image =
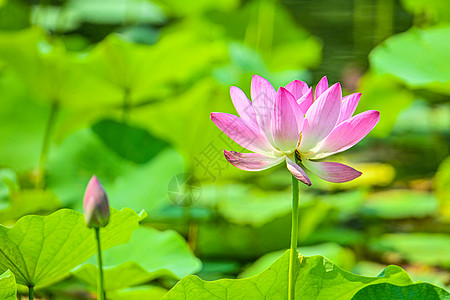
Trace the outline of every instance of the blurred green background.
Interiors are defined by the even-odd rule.
[[[185,237],[192,251],[203,263],[199,276],[205,279],[246,277],[259,273],[288,248],[290,236],[290,175],[283,166],[256,173],[241,171],[227,164],[221,149],[241,151],[240,147],[219,131],[208,118],[213,111],[235,113],[228,93],[230,85],[239,86],[248,94],[252,74],[260,74],[278,87],[299,78],[312,86],[325,74],[331,83],[342,82],[344,93],[363,92],[357,113],[371,108],[381,112],[381,122],[360,144],[333,159],[348,163],[364,173],[362,177],[346,184],[330,184],[311,175],[313,186],[301,186],[299,251],[305,255],[322,254],[345,269],[359,274],[375,276],[388,264],[399,264],[416,280],[424,280],[447,288],[450,283],[450,2],[445,0],[287,0],[214,1],[148,0],[0,0],[0,224],[10,225],[25,214],[48,214],[64,206],[81,212],[84,189],[90,177],[95,173],[106,188],[112,208],[146,209],[145,225],[162,230],[175,229]],[[64,281],[39,292],[46,297],[83,298],[84,283],[72,276]],[[168,289],[176,281],[162,277],[151,283]]]

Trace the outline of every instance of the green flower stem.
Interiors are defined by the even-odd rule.
[[[54,100],[51,109],[46,128],[44,135],[39,162],[38,169],[38,173],[36,178],[35,187],[39,189],[43,189],[45,184],[44,181],[45,172],[47,161],[48,154],[50,146],[51,138],[56,119],[59,109],[59,102],[56,100]]]
[[[97,246],[98,256],[97,254],[98,266],[99,273],[98,276],[98,282],[97,286],[98,298],[100,300],[104,300],[105,296],[104,289],[104,278],[103,271],[102,256],[101,252],[100,233],[100,228],[95,227],[95,231]]]
[[[299,184],[297,179],[293,175],[292,178],[293,197],[292,216],[291,239],[290,255],[289,264],[289,281],[288,300],[295,300],[295,284],[296,280],[295,271],[295,262],[298,258],[297,246],[298,234],[299,212]]]
[[[29,290],[29,300],[34,300],[34,287],[32,286],[28,286]]]

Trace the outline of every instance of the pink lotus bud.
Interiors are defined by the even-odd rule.
[[[108,201],[107,196],[101,184],[96,176],[94,175],[89,182],[86,189],[84,196],[84,201],[83,205],[86,223],[88,227],[93,228],[91,227],[97,228],[107,226],[110,216],[109,204]]]

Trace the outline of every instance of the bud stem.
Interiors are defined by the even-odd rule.
[[[94,228],[96,238],[98,255],[97,256],[98,264],[98,268],[99,272],[98,277],[97,291],[99,300],[104,300],[105,298],[104,285],[104,281],[103,268],[101,251],[100,234],[100,230],[99,226]]]
[[[296,261],[298,258],[297,243],[298,237],[299,215],[299,187],[298,180],[292,175],[292,188],[293,196],[292,200],[293,202],[292,211],[291,244],[290,251],[289,268],[288,291],[288,300],[295,300],[295,288],[296,276],[295,267],[297,266]]]

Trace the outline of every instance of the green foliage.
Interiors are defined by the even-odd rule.
[[[450,22],[450,5],[448,1],[434,0],[401,0],[403,7],[409,12],[414,15],[416,19],[424,18],[423,22],[427,23]]]
[[[450,94],[450,71],[447,67],[450,63],[450,59],[448,55],[450,51],[450,41],[446,38],[450,33],[450,26],[443,26],[445,25],[422,30],[414,28],[404,33],[391,37],[373,50],[369,56],[372,68],[379,74],[391,74],[403,81],[409,86],[413,88],[426,88],[446,94]]]
[[[63,299],[88,296],[85,291],[96,287],[96,269],[92,232],[87,230],[81,214],[63,209],[47,217],[29,216],[20,219],[12,229],[7,227],[25,214],[47,215],[64,206],[81,212],[83,192],[91,175],[98,175],[113,206],[149,211],[148,227],[137,227],[140,217],[128,209],[113,212],[112,223],[102,230],[103,248],[130,241],[103,252],[108,299],[159,299],[176,280],[199,271],[200,263],[180,235],[168,229],[175,229],[188,239],[190,248],[204,263],[199,275],[203,279],[247,277],[208,282],[192,276],[182,279],[166,298],[212,299],[209,292],[226,293],[232,299],[286,298],[287,257],[279,251],[289,244],[291,200],[288,173],[283,166],[256,173],[240,171],[224,160],[223,149],[247,152],[219,131],[210,120],[211,111],[235,113],[228,91],[231,84],[240,87],[250,97],[250,79],[253,74],[263,75],[278,88],[297,78],[314,85],[323,75],[342,83],[346,93],[363,92],[358,112],[374,108],[381,112],[381,122],[363,143],[336,158],[363,172],[363,176],[346,184],[331,184],[312,176],[313,187],[301,191],[299,237],[301,254],[329,257],[300,257],[297,286],[300,299],[349,299],[356,293],[358,297],[382,299],[412,294],[417,298],[431,298],[442,293],[433,286],[414,284],[401,269],[389,266],[381,277],[364,277],[347,273],[362,261],[373,267],[363,275],[375,275],[388,263],[401,264],[414,280],[430,281],[443,287],[449,282],[447,223],[450,219],[449,166],[447,139],[450,111],[446,95],[450,94],[448,0],[401,0],[402,8],[391,0],[350,2],[326,0],[279,3],[271,0],[182,1],[178,0],[76,0],[40,2],[0,0],[0,39],[0,192],[0,274],[0,299],[4,283],[13,286],[14,275],[19,284],[19,294],[27,293],[23,284],[37,285],[39,298]],[[193,174],[198,196],[191,207],[180,207],[169,201],[168,192],[174,191],[171,181]],[[58,109],[49,132],[48,162],[39,162],[50,110],[56,103]],[[383,36],[388,38],[370,52],[370,70],[365,73],[368,50]],[[45,177],[41,189],[34,188],[36,175]]]
[[[133,287],[117,291],[113,291],[108,293],[108,299],[115,300],[143,299],[160,299],[166,294],[167,290],[158,286],[150,285],[145,285],[143,286]]]
[[[208,78],[197,82],[184,93],[172,98],[168,101],[157,103],[134,112],[132,118],[136,123],[142,125],[157,136],[170,142],[183,156],[186,160],[186,169],[193,173],[201,180],[213,180],[218,177],[227,177],[230,173],[235,174],[242,173],[232,169],[226,162],[221,149],[229,149],[233,142],[214,126],[211,126],[210,113],[214,111],[232,111],[232,105],[225,89],[212,79]],[[214,167],[219,167],[223,172],[212,172],[215,174],[209,174]],[[209,153],[206,160],[201,153],[205,152]],[[200,162],[210,169],[202,168]]]
[[[27,214],[34,213],[50,213],[61,207],[61,203],[53,191],[49,190],[34,189],[21,187],[18,176],[13,170],[4,168],[6,169],[0,169],[0,222],[3,224],[13,221]]]
[[[311,246],[301,246],[298,250],[302,255],[306,256],[321,255],[328,258],[332,262],[345,270],[349,270],[353,267],[355,258],[353,253],[350,249],[341,247],[336,243],[324,243]],[[280,257],[282,256],[285,251],[281,250],[281,251],[272,252],[266,254],[261,257],[251,265],[245,269],[242,273],[239,274],[239,278],[246,278],[257,275],[262,272],[276,261]]]
[[[20,189],[16,190],[10,190],[10,201],[9,206],[4,209],[0,209],[0,222],[8,221],[17,219],[27,214],[39,212],[51,212],[61,207],[61,203],[53,192],[48,190],[29,189],[25,189],[21,190]]]
[[[224,59],[226,54],[225,44],[219,41],[211,41],[206,37],[185,31],[165,33],[155,45],[144,45],[136,44],[117,34],[110,35],[97,45],[90,53],[88,58],[85,62],[91,70],[114,86],[122,91],[123,97],[128,97],[128,105],[133,105],[150,100],[158,99],[162,96],[166,97],[175,91],[167,87],[181,85],[201,73],[211,64]],[[178,52],[181,48],[184,52]]]
[[[399,286],[388,283],[381,283],[368,286],[359,291],[351,300],[413,300],[417,299],[438,300],[446,300],[450,299],[450,294],[443,289],[427,283],[419,283],[411,285]]]
[[[80,21],[77,17],[76,13],[72,10],[66,10],[60,7],[56,6],[52,6],[34,5],[31,14],[31,19],[33,24],[38,25],[43,28],[54,31],[62,32],[71,31],[77,29],[80,25]]]
[[[162,10],[155,5],[148,1],[142,0],[111,0],[107,2],[100,0],[90,0],[86,1],[80,0],[68,1],[65,6],[48,5],[49,4],[34,5],[31,14],[32,23],[48,30],[59,32],[69,32],[80,28],[84,22],[99,24],[124,24],[128,23],[151,24],[161,24],[165,22],[166,18]]]
[[[61,102],[68,106],[77,107],[102,103],[111,98],[114,99],[115,91],[101,82],[86,69],[80,62],[79,58],[73,53],[68,53],[60,40],[47,36],[43,30],[37,27],[31,28],[17,32],[4,32],[0,33],[0,61],[4,61],[8,67],[15,71],[15,74],[23,80],[34,94],[34,99],[38,98],[45,103],[51,103],[55,101]],[[95,86],[95,89],[91,89],[90,86]]]
[[[250,225],[255,227],[259,227],[280,217],[288,215],[291,209],[290,192],[286,191],[269,193],[256,190],[251,190],[248,186],[235,184],[236,185],[216,186],[205,186],[202,190],[202,204],[217,207],[219,213],[230,222],[240,225]],[[211,203],[205,203],[209,201]]]
[[[280,71],[296,69],[301,69],[316,66],[320,63],[321,46],[320,42],[314,37],[309,35],[305,30],[295,24],[294,20],[284,6],[274,1],[249,1],[244,3],[242,9],[238,11],[213,14],[209,19],[215,23],[222,25],[225,30],[227,35],[235,40],[243,40],[245,44],[258,51],[264,59],[269,70],[274,71]]]
[[[0,253],[0,271],[11,270],[14,274],[18,283],[29,286],[42,286],[56,281],[67,275],[69,271],[96,253],[94,231],[89,229],[85,224],[84,215],[72,210],[62,209],[48,216],[29,215],[22,218],[11,228],[0,226],[0,245],[2,249]],[[119,244],[127,242],[134,230],[138,227],[138,223],[142,217],[131,210],[125,208],[120,211],[112,209],[111,220],[107,227],[102,232],[102,247],[106,249]]]
[[[93,125],[92,129],[108,147],[121,157],[139,164],[145,163],[149,161],[161,151],[168,146],[167,143],[153,136],[146,130],[123,123],[112,120],[105,119],[100,121]]]
[[[434,101],[438,102],[437,98],[427,101],[419,96],[414,102],[400,113],[397,119],[394,130],[395,133],[400,133],[412,131],[422,134],[429,134],[435,132],[446,132],[448,128],[448,123],[450,119],[450,107],[442,103],[429,103]],[[446,149],[442,149],[443,155],[447,154]],[[415,120],[415,122],[410,122],[411,118]]]
[[[389,266],[377,277],[366,277],[357,275],[344,271],[322,256],[315,256],[309,257],[299,256],[297,267],[296,294],[296,299],[350,299],[357,292],[368,285],[386,282],[402,285],[412,284],[412,282],[408,275],[401,268],[394,266]],[[235,299],[283,299],[287,296],[289,251],[286,251],[279,259],[263,272],[253,277],[235,280],[225,279],[208,282],[194,276],[188,276],[181,280],[173,289],[169,291],[163,299],[167,300],[176,299],[222,299],[226,298]]]
[[[284,85],[291,81],[292,78],[297,78],[305,80],[309,77],[307,72],[303,68],[290,70],[276,71],[268,68],[266,61],[260,52],[251,47],[237,42],[233,42],[228,45],[230,60],[229,64],[218,68],[214,70],[214,76],[222,83],[229,85],[238,85],[245,91],[249,91],[250,83],[250,79],[253,74],[263,74],[266,78],[270,78],[274,85]],[[247,96],[251,96],[248,92]]]
[[[370,247],[374,250],[379,252],[396,253],[402,258],[408,261],[449,268],[450,266],[450,253],[447,248],[450,244],[450,236],[446,234],[424,233],[410,233],[406,234],[402,233],[393,233],[391,234],[386,234],[374,240]]]
[[[183,16],[190,17],[196,17],[206,12],[215,11],[230,11],[238,5],[240,1],[238,0],[226,0],[218,1],[200,0],[190,3],[180,0],[156,0],[155,2],[162,6],[167,13],[171,15],[179,17]]]
[[[239,257],[242,260],[254,260],[266,253],[285,248],[289,243],[289,234],[290,218],[287,214],[285,217],[277,219],[260,227],[255,228],[248,226],[240,226],[226,222],[203,222],[199,224],[199,234],[197,242],[197,251],[203,257],[220,257],[225,253],[227,258]],[[252,252],[247,250],[252,248]]]
[[[415,218],[437,215],[439,202],[434,195],[430,193],[420,192],[408,190],[393,190],[395,189],[372,194],[367,200],[362,209],[363,214],[369,216],[377,216],[386,219],[395,219],[413,217],[417,217]]]
[[[446,220],[450,220],[450,155],[442,162],[438,169],[434,179],[435,193],[439,200],[440,208],[441,212],[443,216]]]
[[[35,102],[36,98],[23,83],[14,74],[8,73],[0,77],[0,88],[2,91],[2,102],[3,108],[0,112],[0,117],[6,121],[0,123],[0,139],[10,142],[4,143],[0,150],[0,164],[4,167],[8,167],[17,172],[23,172],[32,169],[37,165],[39,157],[45,125],[43,121],[48,118],[49,108]]]
[[[362,96],[360,104],[358,105],[357,112],[361,112],[370,109],[377,109],[382,117],[379,122],[370,135],[380,137],[384,137],[388,136],[393,128],[399,113],[411,104],[414,98],[412,93],[408,90],[402,87],[398,80],[391,75],[376,75],[372,73],[366,73],[361,81],[361,88]]]
[[[4,273],[0,275],[0,298],[4,300],[16,300],[17,298],[17,292],[15,278],[13,273],[9,269],[4,272]]]
[[[124,24],[128,23],[149,24],[162,24],[165,20],[165,15],[158,7],[151,2],[143,0],[113,0],[106,2],[99,0],[69,0],[66,9],[67,13],[74,14],[78,22],[88,22],[98,24]]]
[[[173,231],[169,231],[161,232],[155,229],[141,226],[134,232],[132,237],[127,244],[117,246],[103,252],[103,258],[105,270],[105,290],[114,290],[148,282],[160,277],[170,277],[178,279],[190,274],[196,273],[201,267],[200,261],[192,254],[183,238],[177,233]],[[73,271],[72,274],[95,287],[97,283],[97,278],[98,270],[96,266],[95,257],[93,257]]]
[[[144,209],[150,213],[167,203],[167,185],[174,175],[183,172],[183,160],[177,152],[169,148],[159,153],[157,157],[144,164],[136,164],[120,157],[108,147],[90,130],[82,130],[66,138],[62,144],[55,148],[49,160],[49,168],[48,185],[56,194],[64,205],[69,205],[77,210],[81,210],[83,191],[92,174],[96,174],[106,189],[111,206],[116,207],[122,207],[126,206],[136,210]]]

